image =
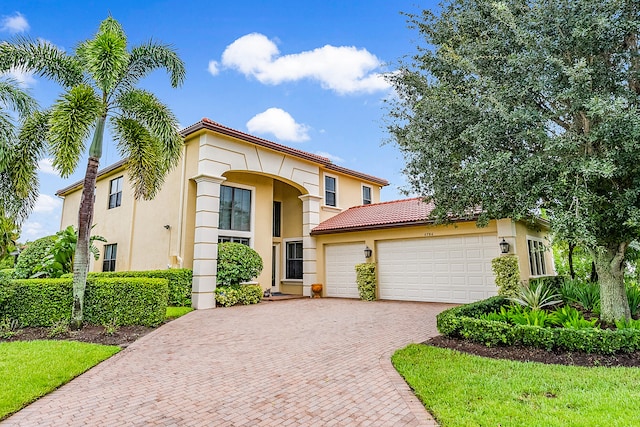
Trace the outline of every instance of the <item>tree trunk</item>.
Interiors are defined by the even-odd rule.
[[[94,208],[94,197],[97,174],[99,163],[99,159],[94,157],[89,157],[85,175],[78,217],[78,238],[75,251],[73,266],[73,304],[71,322],[70,327],[75,330],[82,328],[83,318],[84,297],[85,293],[87,276],[89,265],[89,255],[90,233]]]
[[[575,248],[575,244],[571,242],[568,242],[568,260],[570,276],[573,281],[575,278],[575,272],[573,262],[573,253]]]
[[[624,257],[628,242],[614,244],[592,248],[591,250],[600,284],[600,300],[601,320],[609,324],[613,324],[616,320],[625,319],[630,319],[630,312],[624,284]]]

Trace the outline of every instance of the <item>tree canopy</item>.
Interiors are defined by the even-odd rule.
[[[389,112],[389,133],[406,158],[406,171],[411,189],[435,201],[435,218],[445,222],[450,214],[469,218],[473,207],[481,207],[480,224],[496,218],[530,219],[545,209],[555,233],[591,250],[601,282],[603,318],[608,321],[630,315],[621,295],[622,265],[627,246],[640,233],[640,59],[637,34],[640,28],[640,2],[629,0],[452,0],[444,2],[439,13],[427,10],[420,15],[408,15],[410,26],[418,31],[424,43],[400,71],[388,76],[398,95]]]

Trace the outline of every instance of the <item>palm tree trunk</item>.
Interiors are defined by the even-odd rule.
[[[624,256],[628,243],[621,243],[619,244],[614,244],[604,247],[598,247],[591,250],[600,285],[600,302],[601,318],[605,323],[613,324],[616,320],[625,319],[630,319],[630,313],[628,301],[626,294],[624,280]]]
[[[99,159],[94,157],[89,157],[84,180],[78,219],[78,239],[75,252],[73,266],[73,303],[71,323],[71,328],[75,330],[82,328],[83,318],[84,298],[86,286],[86,282],[89,265],[89,251],[90,233],[94,208],[94,197],[97,174],[99,163]]]

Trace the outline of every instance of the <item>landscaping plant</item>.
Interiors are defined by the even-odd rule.
[[[532,285],[521,285],[518,290],[517,296],[509,298],[512,301],[529,308],[534,311],[536,311],[548,306],[552,306],[561,303],[562,301],[558,299],[560,295],[552,293],[552,290],[547,287],[543,282],[539,282]]]
[[[217,279],[217,283],[221,285],[236,285],[243,282],[247,282],[257,277],[263,269],[263,263],[259,254],[249,246],[238,243],[225,242],[218,244]]]
[[[90,233],[95,201],[94,192],[107,121],[122,157],[127,159],[127,167],[135,198],[152,199],[161,187],[166,176],[177,164],[182,151],[182,141],[175,116],[152,92],[136,87],[141,79],[156,69],[167,69],[172,87],[181,86],[185,76],[185,66],[172,47],[150,41],[128,50],[126,33],[118,22],[109,15],[100,25],[94,38],[79,43],[74,50],[66,51],[45,40],[32,40],[21,38],[0,44],[0,73],[15,69],[50,78],[61,84],[65,91],[48,111],[31,114],[23,125],[18,149],[25,151],[24,156],[13,160],[35,169],[40,153],[50,152],[54,167],[64,179],[74,173],[91,136],[78,218],[78,238],[74,260],[72,328],[78,328],[82,326],[86,277],[89,263]],[[3,150],[0,154],[0,174],[11,170]],[[23,183],[37,195],[37,181]]]

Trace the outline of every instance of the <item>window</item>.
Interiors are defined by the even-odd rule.
[[[122,193],[122,187],[123,177],[121,176],[110,181],[110,187],[109,196],[108,209],[112,209],[121,205]]]
[[[246,231],[250,231],[251,219],[251,191],[246,189],[226,186],[221,186],[219,221],[219,228],[225,230]]]
[[[325,176],[325,204],[328,206],[333,206],[333,207],[337,206],[336,195],[336,178],[329,176]]]
[[[281,237],[281,202],[279,201],[274,201],[273,204],[273,237]]]
[[[103,266],[102,271],[106,272],[109,271],[115,271],[116,265],[117,248],[117,244],[110,244],[108,245],[104,245],[104,249]]]
[[[218,239],[218,243],[223,243],[228,242],[244,244],[244,245],[249,246],[249,239],[247,238],[238,237],[226,236],[219,236]]]
[[[299,241],[295,242],[286,242],[286,279],[303,279],[303,273],[302,269],[303,265],[303,249],[302,242]]]
[[[543,243],[541,240],[527,239],[528,251],[529,255],[530,267],[530,272],[531,276],[541,276],[546,274],[545,257],[545,248]]]
[[[362,186],[362,199],[363,199],[362,203],[363,205],[367,205],[371,204],[371,187],[366,186]]]

